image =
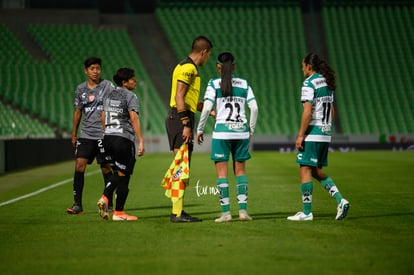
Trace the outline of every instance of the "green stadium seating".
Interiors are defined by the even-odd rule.
[[[179,61],[189,53],[192,39],[199,35],[205,35],[211,39],[214,45],[212,56],[208,63],[199,69],[202,76],[202,95],[209,79],[218,76],[215,66],[215,59],[221,51],[229,50],[235,54],[237,65],[236,74],[248,79],[255,92],[260,109],[256,135],[291,135],[296,133],[302,107],[299,101],[301,84],[303,80],[300,62],[307,50],[301,9],[299,4],[277,5],[230,6],[208,5],[201,7],[191,4],[159,6],[155,13]],[[361,5],[326,5],[321,9],[329,61],[336,72],[338,87],[336,93],[337,108],[341,121],[343,134],[414,134],[414,84],[411,79],[414,66],[414,31],[414,9],[412,5],[403,6]],[[0,97],[18,107],[23,113],[1,106],[2,114],[11,117],[21,125],[27,125],[32,115],[68,131],[72,128],[73,99],[76,86],[85,80],[82,64],[85,58],[92,55],[103,57],[103,77],[110,80],[117,68],[126,66],[134,68],[139,82],[136,91],[140,100],[141,110],[141,122],[146,135],[164,134],[164,118],[166,110],[125,29],[101,28],[90,25],[71,24],[67,25],[47,24],[33,24],[27,26],[27,30],[48,55],[51,61],[39,61],[34,59],[5,25],[0,25],[0,67]],[[5,135],[26,136],[25,128],[31,129],[30,136],[47,136],[53,133],[52,128],[43,129],[44,124],[24,126],[21,131],[15,127],[13,133],[8,122],[1,121],[0,138]],[[206,131],[210,131],[214,120],[209,120]]]
[[[218,75],[215,65],[215,59],[221,51],[230,50],[235,54],[237,65],[236,74],[248,79],[255,93],[260,108],[259,117],[256,133],[265,135],[272,134],[294,134],[297,130],[301,105],[299,101],[301,84],[303,80],[300,66],[300,62],[306,50],[301,10],[299,6],[275,7],[224,7],[198,8],[191,5],[187,6],[162,8],[156,9],[156,15],[173,49],[178,57],[184,58],[190,50],[191,42],[197,35],[204,35],[210,38],[213,43],[212,57],[205,67],[200,68],[202,76],[202,95],[209,79]]]
[[[140,116],[143,129],[146,135],[159,134],[164,134],[164,118],[166,110],[129,38],[127,31],[123,29],[103,29],[88,25],[79,25],[33,24],[26,27],[28,31],[36,41],[50,57],[51,62],[42,62],[32,59],[25,50],[3,24],[0,29],[2,36],[8,37],[8,44],[0,44],[1,50],[8,49],[10,54],[10,59],[1,58],[2,71],[0,77],[2,85],[0,95],[5,99],[36,115],[52,124],[71,132],[72,123],[73,105],[76,86],[86,80],[83,71],[83,60],[90,56],[100,56],[103,60],[103,72],[102,77],[111,81],[114,73],[119,67],[130,67],[134,69],[139,83],[136,92],[140,101],[141,112]],[[26,57],[17,60],[13,57],[22,55]],[[15,81],[14,76],[18,76],[21,81]],[[145,86],[145,90],[140,88]]]
[[[55,136],[53,129],[49,127],[46,123],[42,123],[26,114],[22,114],[21,112],[15,110],[10,106],[4,104],[0,102],[0,138],[50,138]]]
[[[338,86],[336,95],[344,134],[392,134],[396,133],[405,134],[414,133],[414,113],[413,109],[414,99],[414,84],[410,75],[414,68],[414,53],[412,49],[414,42],[414,33],[411,28],[414,24],[414,7],[391,6],[387,7],[379,6],[351,7],[343,6],[341,7],[327,7],[323,9],[323,16],[330,61],[337,72]]]

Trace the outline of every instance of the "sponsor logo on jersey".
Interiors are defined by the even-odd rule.
[[[97,109],[96,106],[92,106],[90,107],[86,107],[84,108],[85,112],[92,112],[96,110]]]
[[[240,122],[236,122],[238,123],[228,123],[227,126],[229,130],[244,130],[244,123]]]
[[[323,133],[330,134],[331,130],[331,126],[329,125],[324,125],[320,127],[320,128]]]

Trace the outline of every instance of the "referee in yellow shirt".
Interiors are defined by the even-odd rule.
[[[166,129],[168,137],[170,149],[175,155],[183,143],[188,143],[189,153],[189,162],[191,159],[191,154],[193,150],[193,132],[195,121],[195,112],[202,110],[203,104],[199,100],[201,82],[198,67],[204,65],[210,56],[213,46],[210,40],[204,36],[198,36],[193,40],[192,47],[190,54],[176,66],[173,72],[170,103],[170,108],[166,122]],[[172,211],[170,218],[171,222],[199,222],[201,220],[186,213],[183,209],[183,200],[182,198],[173,204]]]

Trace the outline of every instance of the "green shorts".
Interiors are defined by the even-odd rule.
[[[211,160],[218,162],[228,162],[231,153],[233,161],[242,162],[251,158],[249,151],[249,139],[231,140],[216,139],[212,139],[212,143]]]
[[[304,142],[303,150],[298,150],[296,158],[296,162],[301,165],[316,167],[328,166],[328,154],[330,143],[328,142]]]

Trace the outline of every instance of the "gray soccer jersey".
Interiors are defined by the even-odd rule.
[[[114,89],[114,85],[110,81],[106,80],[101,80],[98,84],[94,89],[89,89],[86,82],[80,84],[77,88],[75,95],[74,106],[82,111],[82,124],[79,138],[96,139],[103,139],[103,132],[101,118],[101,113],[103,109],[103,99],[106,94],[110,91]]]
[[[334,98],[333,91],[329,89],[325,78],[320,74],[314,74],[304,80],[302,87],[301,96],[301,102],[312,102],[312,117],[308,127],[305,133],[305,141],[322,142],[331,142],[331,136],[332,118],[331,114]]]
[[[130,120],[129,112],[132,111],[139,113],[139,105],[137,96],[132,92],[122,87],[118,87],[107,94],[107,98],[106,96],[104,105],[105,117],[105,130],[104,135],[111,135],[120,136],[128,139],[135,142],[135,133]]]
[[[215,119],[216,121],[212,137],[216,139],[248,139],[250,135],[250,130],[246,115],[245,108],[247,103],[255,99],[253,91],[246,80],[238,77],[233,77],[232,79],[233,95],[228,97],[223,97],[220,86],[221,78],[210,79],[205,93],[204,100],[208,100],[216,104],[216,115]]]

